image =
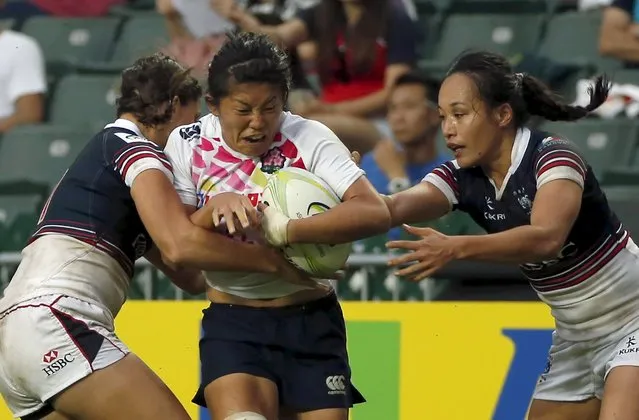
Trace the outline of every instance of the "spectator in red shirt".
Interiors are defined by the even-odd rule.
[[[5,6],[0,12],[0,18],[12,18],[21,22],[32,16],[45,15],[49,15],[63,17],[97,17],[106,15],[111,7],[120,4],[125,3],[125,0],[42,0],[12,1],[0,0],[0,6]]]

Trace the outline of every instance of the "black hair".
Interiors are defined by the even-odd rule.
[[[120,89],[121,95],[116,102],[116,112],[118,117],[125,113],[132,113],[141,124],[148,126],[155,126],[167,123],[171,120],[173,112],[172,101],[176,96],[183,105],[199,100],[202,95],[202,89],[196,78],[190,75],[189,70],[185,69],[173,59],[161,53],[155,54],[137,59],[133,65],[127,68],[122,72]]]
[[[289,60],[289,64],[291,72],[291,89],[300,89],[315,90],[309,82],[303,67],[303,63],[298,54],[296,48],[286,50]],[[276,26],[285,22],[280,15],[274,12],[271,13],[261,12],[262,11],[253,13],[253,17],[261,23],[259,24],[270,26]],[[276,4],[275,9],[277,10],[283,7],[283,0],[278,0],[281,4]],[[254,0],[250,0],[257,4],[263,4]],[[249,9],[251,5],[246,8]]]
[[[446,77],[456,73],[463,73],[470,77],[475,83],[482,100],[491,108],[507,103],[512,107],[514,115],[514,123],[518,128],[527,122],[531,115],[539,116],[549,121],[576,121],[586,116],[606,101],[611,85],[606,75],[598,76],[588,90],[590,99],[587,106],[572,106],[566,103],[544,83],[538,79],[525,73],[513,73],[511,66],[503,56],[494,53],[483,51],[466,51],[456,58],[447,73]]]
[[[424,74],[413,70],[403,74],[398,77],[393,84],[393,88],[408,85],[420,85],[424,87],[426,94],[426,99],[432,102],[436,103],[440,83]]]
[[[228,40],[213,58],[209,67],[208,76],[208,101],[215,105],[219,105],[220,100],[229,94],[231,83],[265,83],[278,86],[282,91],[284,103],[287,100],[291,82],[291,72],[287,54],[273,43],[265,34],[247,32],[229,34]]]

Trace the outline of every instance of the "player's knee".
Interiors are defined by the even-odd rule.
[[[224,420],[267,420],[267,418],[259,413],[251,412],[246,411],[248,412],[243,412],[235,413],[225,418]]]

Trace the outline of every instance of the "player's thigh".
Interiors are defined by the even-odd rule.
[[[192,402],[208,409],[214,420],[223,419],[233,413],[251,412],[260,414],[269,419],[277,415],[279,403],[279,393],[277,387],[277,379],[272,368],[274,362],[269,350],[270,346],[276,344],[271,333],[279,327],[277,321],[260,310],[239,305],[213,304],[203,312],[202,327],[203,332],[200,342],[200,371],[201,384]]]
[[[602,406],[600,420],[639,420],[639,339],[639,321],[635,320],[627,325],[625,335],[612,344],[601,348],[597,353],[594,361],[600,370],[604,372],[603,379],[603,387]]]
[[[552,401],[533,399],[528,416],[528,420],[597,420],[599,415],[600,401],[594,397],[584,401],[574,401],[570,402]]]
[[[53,403],[56,412],[74,419],[83,420],[108,420],[112,419],[127,420],[189,420],[188,414],[172,392],[150,368],[136,356],[130,353],[119,361],[103,369],[96,371],[64,391],[54,398]]]
[[[528,420],[548,420],[597,419],[599,404],[595,390],[597,385],[592,370],[592,362],[589,342],[572,342],[564,340],[555,332],[553,336],[545,369],[540,375],[533,397],[528,416]]]
[[[109,311],[97,304],[61,295],[46,295],[23,302],[1,316],[0,324],[0,391],[15,416],[40,418],[52,411],[51,399],[99,369],[105,368],[123,358],[129,352],[113,332],[113,319]]]
[[[205,387],[204,396],[208,410],[213,420],[223,420],[233,415],[239,415],[239,413],[250,413],[262,415],[268,420],[277,420],[278,414],[278,392],[276,384],[269,379],[244,373],[234,373],[216,379]]]
[[[328,419],[343,419],[354,404],[364,403],[365,399],[352,382],[351,371],[346,342],[346,330],[344,318],[339,303],[333,294],[316,301],[308,303],[293,316],[289,316],[286,323],[286,337],[290,337],[287,347],[295,350],[283,352],[277,359],[282,361],[278,371],[281,404],[287,411],[299,413],[307,418]]]
[[[639,367],[635,366],[617,366],[611,370],[607,377],[604,389],[604,393],[599,420],[639,420]]]

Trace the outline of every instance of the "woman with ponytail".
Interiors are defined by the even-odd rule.
[[[389,265],[399,267],[398,274],[415,281],[422,280],[453,260],[480,260],[518,264],[541,299],[550,306],[556,325],[547,365],[538,383],[529,414],[531,420],[578,420],[639,419],[639,250],[611,209],[591,169],[578,150],[567,138],[525,127],[532,114],[553,121],[575,121],[586,116],[606,100],[610,85],[605,77],[598,77],[590,90],[590,103],[585,107],[570,106],[562,102],[540,81],[526,74],[514,73],[504,57],[486,52],[469,52],[461,55],[453,64],[441,86],[438,104],[444,138],[456,158],[435,169],[417,186],[385,198],[395,225],[404,224],[405,229],[418,237],[413,241],[394,241],[387,244],[389,248],[409,251],[389,261]],[[488,233],[474,236],[446,236],[431,229],[405,225],[437,218],[455,209],[466,212]]]

